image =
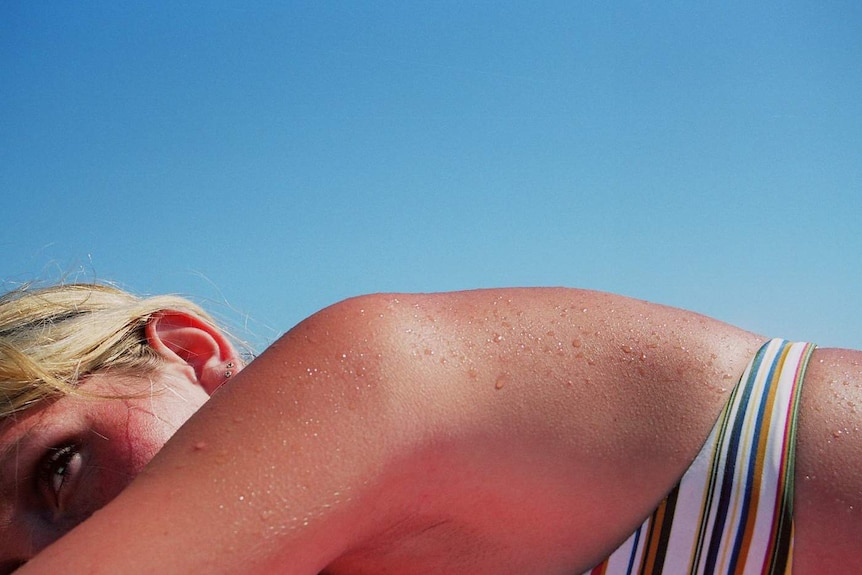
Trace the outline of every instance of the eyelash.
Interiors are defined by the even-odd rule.
[[[62,494],[66,483],[70,480],[69,476],[76,471],[69,468],[74,465],[76,457],[80,458],[80,446],[74,442],[50,449],[40,462],[38,475],[40,490],[45,489],[57,509],[62,508]]]

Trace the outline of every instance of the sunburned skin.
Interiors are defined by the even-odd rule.
[[[375,295],[352,299],[327,308],[294,328],[202,406],[126,489],[104,508],[26,564],[20,573],[84,572],[89,573],[294,573],[299,575],[580,573],[610,553],[650,512],[690,465],[721,411],[731,386],[765,338],[695,314],[607,294],[565,289],[515,289],[428,295]],[[858,352],[814,351],[805,385],[799,431],[795,573],[845,572],[860,559],[854,542],[862,539],[858,477],[862,476],[862,448],[858,434],[842,434],[840,446],[833,435],[839,411],[842,430],[860,422],[845,401],[862,401]],[[835,400],[834,389],[845,379],[853,391]]]
[[[10,573],[24,557],[31,556],[86,519],[121,492],[139,473],[175,432],[208,398],[204,390],[165,370],[158,374],[159,386],[153,389],[151,380],[119,375],[93,375],[81,387],[82,395],[61,398],[11,419],[0,430],[0,526],[3,560],[0,564],[0,573]],[[104,399],[104,396],[128,395],[131,391],[136,395],[132,398]]]

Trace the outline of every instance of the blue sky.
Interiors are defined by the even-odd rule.
[[[855,2],[523,2],[385,2],[221,3],[13,2],[0,3],[0,231],[0,277],[7,288],[27,280],[110,279],[141,293],[172,292],[195,296],[261,346],[311,313],[346,296],[379,291],[434,291],[499,286],[560,285],[606,290],[698,311],[767,335],[862,349],[862,5]]]

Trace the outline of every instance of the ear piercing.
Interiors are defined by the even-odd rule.
[[[224,376],[226,379],[231,377],[233,374],[234,363],[232,362],[228,362],[225,367],[226,367],[226,371],[224,372]]]

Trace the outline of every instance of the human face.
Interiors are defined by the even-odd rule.
[[[168,366],[147,378],[110,374],[94,374],[81,385],[82,391],[94,397],[68,396],[34,407],[0,426],[0,574],[9,573],[117,496],[154,456],[174,433],[209,397],[185,372]],[[132,395],[132,398],[104,399],[106,395]]]

